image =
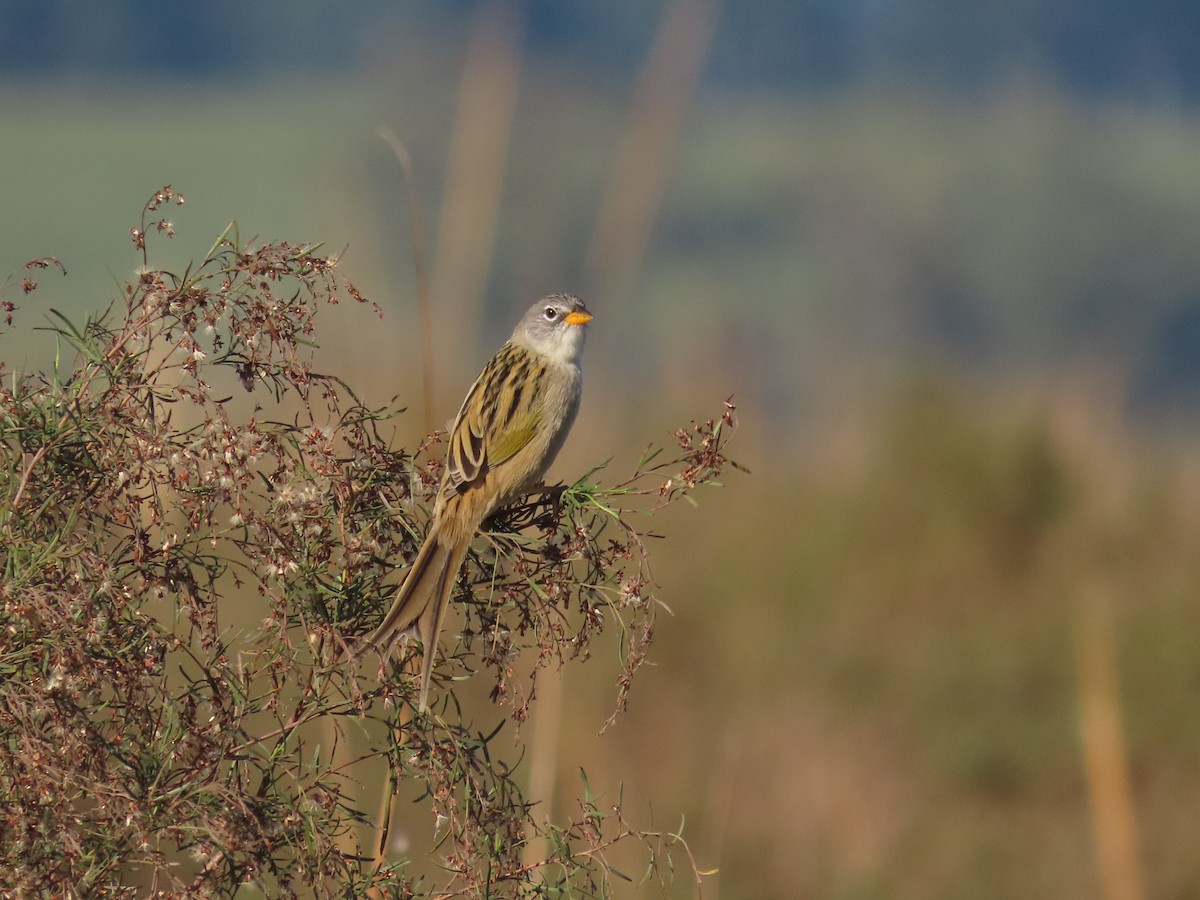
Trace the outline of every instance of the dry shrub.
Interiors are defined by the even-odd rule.
[[[177,274],[153,266],[146,238],[174,234],[164,210],[184,199],[168,186],[153,195],[131,237],[144,263],[118,303],[80,326],[56,311],[48,314],[63,356],[51,374],[4,375],[0,396],[0,806],[0,884],[14,894],[228,896],[249,882],[271,896],[595,894],[608,891],[607,848],[619,840],[645,843],[650,875],[668,878],[672,849],[690,856],[680,835],[639,832],[616,805],[599,806],[586,787],[574,820],[537,824],[510,767],[488,750],[497,730],[474,727],[456,697],[465,682],[487,679],[502,719],[525,720],[541,666],[587,659],[595,639],[615,632],[623,654],[618,711],[651,639],[657,606],[643,540],[629,513],[653,511],[718,478],[734,422],[732,404],[717,419],[677,431],[677,453],[650,452],[629,479],[606,488],[587,477],[496,516],[464,568],[456,596],[466,618],[462,638],[440,666],[430,715],[415,714],[410,651],[379,667],[347,664],[345,648],[375,624],[418,546],[441,468],[436,434],[411,453],[391,446],[389,423],[402,409],[366,407],[342,379],[313,370],[312,342],[318,309],[345,297],[366,301],[318,248],[285,243],[242,244],[232,225],[199,264]],[[418,784],[438,826],[439,875],[414,875],[407,859],[385,862],[374,849],[388,828],[352,797],[359,765],[386,760],[390,785]],[[522,862],[522,849],[533,836],[549,838],[547,858]],[[18,285],[26,295],[37,287],[32,273],[57,261],[40,259]],[[347,760],[349,733],[369,739],[366,752]],[[537,665],[515,666],[522,653]]]

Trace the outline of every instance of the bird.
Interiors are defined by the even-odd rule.
[[[539,483],[561,448],[578,412],[582,387],[581,358],[591,314],[577,296],[561,293],[548,295],[527,310],[510,337],[486,365],[468,391],[448,435],[448,449],[429,531],[386,616],[355,652],[356,660],[373,648],[384,655],[399,636],[415,624],[422,654],[418,710],[425,713],[438,639],[462,562],[482,521]]]

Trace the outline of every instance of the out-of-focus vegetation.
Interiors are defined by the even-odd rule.
[[[867,87],[811,101],[707,95],[690,118],[628,315],[623,312],[594,338],[606,361],[597,378],[688,378],[689,358],[704,357],[701,375],[765,406],[780,426],[841,388],[863,388],[914,357],[950,359],[978,374],[1011,376],[1099,365],[1122,374],[1117,382],[1138,410],[1194,416],[1200,377],[1200,263],[1191,239],[1200,229],[1200,121],[1185,114],[1088,105],[1018,82],[978,103]],[[279,89],[247,99],[132,92],[131,102],[14,90],[0,95],[6,126],[0,133],[0,153],[24,174],[0,188],[9,215],[0,220],[0,240],[13,264],[54,250],[72,272],[61,289],[78,303],[119,254],[120,235],[104,237],[101,216],[149,177],[196,187],[198,225],[217,231],[235,207],[249,228],[269,234],[289,230],[347,244],[368,293],[397,304],[396,330],[337,335],[363,361],[414,357],[414,272],[401,179],[387,146],[374,135],[379,122],[393,125],[410,144],[427,211],[439,201],[452,96],[393,90],[380,81],[363,88]],[[484,352],[501,338],[519,298],[562,284],[587,292],[586,254],[619,112],[615,98],[577,83],[564,87],[561,69],[533,71],[518,108],[488,283],[489,305],[475,351]],[[147,115],[179,119],[171,129],[146,129]],[[417,74],[399,65],[393,83],[408,86]],[[473,363],[463,359],[458,379],[467,379]]]
[[[964,389],[945,373],[909,380],[884,394],[870,412],[833,422],[809,451],[782,461],[762,445],[751,493],[715,499],[725,530],[679,521],[687,553],[659,561],[656,571],[677,614],[661,626],[653,671],[635,695],[611,772],[635,772],[636,796],[652,797],[655,810],[684,809],[702,862],[720,866],[719,897],[817,897],[1102,896],[1081,727],[1082,655],[1112,639],[1146,896],[1189,896],[1200,887],[1188,826],[1200,784],[1194,765],[1200,746],[1194,707],[1200,667],[1194,623],[1199,620],[1200,454],[1125,434],[1097,412],[1104,405],[1073,390],[1037,397]],[[1119,739],[1090,753],[1122,752]]]
[[[1107,7],[1083,21],[1069,4],[991,6],[727,3],[712,42],[709,83],[690,107],[640,267],[625,291],[607,292],[589,262],[597,216],[655,15],[627,10],[595,28],[596,3],[533,4],[529,11],[511,131],[487,151],[503,156],[503,189],[485,269],[487,302],[468,319],[440,322],[438,424],[531,294],[564,287],[584,293],[595,311],[582,416],[552,476],[570,478],[593,460],[594,446],[624,446],[632,459],[685,409],[706,416],[712,399],[733,393],[743,415],[738,458],[755,473],[736,491],[703,498],[719,515],[674,518],[653,572],[676,615],[663,618],[625,719],[596,739],[611,705],[611,679],[569,673],[560,709],[547,680],[526,728],[544,727],[551,757],[583,760],[592,789],[646,825],[684,829],[701,868],[719,868],[704,897],[1087,897],[1200,895],[1191,820],[1197,794],[1200,585],[1200,449],[1194,444],[1200,371],[1200,116],[1189,104],[1195,24],[1151,5]],[[350,245],[345,263],[367,295],[387,308],[383,324],[345,314],[321,342],[372,402],[418,393],[416,275],[403,179],[376,127],[390,126],[411,151],[431,252],[436,255],[461,75],[464,2],[410,30],[381,28],[367,66],[319,84],[291,73],[258,85],[176,88],[6,85],[0,93],[0,155],[22,175],[0,183],[0,270],[53,251],[72,273],[56,290],[90,304],[122,237],[101,243],[116,208],[151,183],[173,182],[204,202],[190,208],[191,233],[217,232],[233,214],[251,231]],[[1088,727],[1095,696],[1113,705],[1115,731]],[[559,794],[577,793],[577,772],[558,771]]]

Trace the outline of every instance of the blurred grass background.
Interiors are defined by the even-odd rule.
[[[0,346],[12,366],[46,366],[54,347],[23,336],[49,305],[75,315],[107,304],[138,265],[127,234],[149,192],[168,182],[188,196],[173,243],[154,242],[160,265],[201,256],[233,216],[243,234],[348,247],[343,269],[386,316],[342,306],[320,326],[320,366],[343,375],[372,403],[397,394],[413,406],[399,438],[411,442],[452,415],[462,391],[532,296],[557,288],[582,293],[595,313],[583,415],[553,474],[565,479],[614,454],[617,472],[686,418],[711,416],[731,393],[743,422],[733,454],[755,473],[705,497],[700,513],[671,512],[654,572],[670,607],[624,719],[598,738],[616,692],[601,670],[571,670],[554,741],[562,796],[575,796],[579,764],[595,789],[665,829],[684,820],[710,897],[1200,897],[1192,821],[1199,793],[1200,451],[1195,432],[1200,361],[1200,115],[1173,95],[1089,91],[1019,60],[963,87],[940,77],[901,77],[883,65],[837,80],[704,79],[703,67],[727,58],[729,19],[707,3],[677,2],[621,18],[617,44],[630,64],[610,66],[548,38],[543,6],[455,4],[440,15],[354,12],[378,31],[352,66],[230,66],[215,74],[172,70],[169,53],[141,72],[47,65],[0,79],[0,273],[38,256],[58,255],[70,275],[45,278]],[[392,128],[412,156],[430,256],[437,356],[433,410],[422,410],[417,277],[404,179],[378,128]],[[6,4],[0,21],[32,28]],[[312,29],[326,21],[303,4]],[[776,7],[782,31],[797,25]]]

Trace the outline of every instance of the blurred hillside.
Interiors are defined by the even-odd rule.
[[[586,294],[607,322],[594,339],[599,357],[614,361],[597,378],[676,385],[706,378],[709,391],[732,391],[783,427],[827,398],[868,391],[913,361],[934,361],[987,377],[1026,377],[1098,367],[1118,373],[1133,410],[1194,422],[1200,377],[1200,267],[1193,236],[1200,232],[1200,121],[1188,113],[1083,103],[1033,83],[1013,82],[971,101],[874,84],[813,98],[712,91],[699,97],[686,122],[635,281],[612,289],[588,267],[597,216],[621,126],[623,95],[550,63],[528,66],[518,99],[489,255],[482,265],[483,320],[466,332],[474,354],[445,375],[462,384],[528,296],[563,286]],[[384,328],[343,335],[361,361],[414,358],[416,278],[403,180],[389,148],[375,133],[382,124],[402,134],[414,158],[430,242],[434,242],[446,171],[457,63],[426,50],[352,81],[275,82],[248,93],[125,85],[95,90],[76,83],[0,89],[0,154],[20,176],[0,184],[0,237],[6,273],[33,256],[59,255],[70,274],[54,285],[56,304],[89,309],[112,296],[114,265],[135,265],[125,229],[137,220],[128,200],[169,182],[189,195],[180,239],[163,251],[169,259],[197,255],[236,215],[246,237],[283,235],[348,247],[347,263],[363,290],[390,312]]]
[[[19,176],[0,185],[5,273],[32,256],[58,254],[71,272],[60,294],[70,307],[100,303],[125,238],[113,217],[132,217],[126,199],[168,182],[194,197],[185,258],[236,215],[251,236],[288,234],[350,247],[349,262],[371,296],[401,312],[392,328],[402,331],[417,284],[400,168],[376,129],[392,128],[410,150],[433,255],[451,202],[463,173],[489,168],[482,201],[492,222],[478,226],[481,281],[449,286],[474,293],[455,314],[484,302],[482,329],[467,334],[481,354],[494,344],[528,294],[563,285],[585,293],[601,309],[636,297],[637,315],[621,314],[596,338],[615,371],[638,379],[707,374],[784,422],[846,388],[871,390],[899,364],[932,359],[992,377],[1094,365],[1119,370],[1136,409],[1194,417],[1200,370],[1200,266],[1192,245],[1200,218],[1200,124],[1188,101],[1200,15],[1166,15],[1159,4],[1110,4],[1091,13],[1082,32],[1069,5],[900,7],[863,3],[642,3],[412,4],[403,11],[364,1],[333,17],[319,4],[210,4],[203,9],[132,1],[100,7],[0,2],[0,157]],[[636,116],[655,52],[668,72],[689,32],[671,33],[667,9],[694,9],[699,85],[678,95],[687,117],[650,147],[664,155],[643,186],[628,163],[624,183],[649,196],[647,229],[624,274],[595,271],[605,209],[620,184],[622,152],[649,129]],[[465,61],[474,58],[497,114],[454,143]],[[365,357],[412,356],[416,349],[394,333]],[[475,8],[506,11],[472,19]]]
[[[827,88],[868,79],[921,80],[971,91],[1010,74],[1014,66],[1036,71],[1085,94],[1194,100],[1200,80],[1200,13],[1173,0],[1106,0],[1082,9],[1068,0],[1045,0],[1036,4],[993,4],[977,0],[886,4],[860,0],[744,0],[722,6],[707,73],[710,83],[800,89]],[[252,5],[216,0],[199,7],[142,0],[115,0],[98,7],[65,0],[0,0],[0,72],[27,79],[66,72],[228,80],[276,70],[340,72],[356,70],[365,56],[387,56],[396,41],[413,32],[460,34],[470,14],[487,4],[482,0],[411,0],[401,6],[381,0],[362,0],[333,9],[315,0],[266,0]],[[527,46],[534,55],[572,61],[587,70],[618,74],[641,62],[668,2],[664,0],[527,0],[516,5],[527,24]]]
[[[708,417],[732,393],[743,421],[731,453],[755,473],[701,499],[715,515],[672,513],[655,574],[670,605],[626,719],[597,739],[614,694],[610,682],[572,679],[558,749],[564,766],[582,762],[593,784],[675,827],[682,812],[701,867],[721,868],[705,898],[1188,897],[1200,895],[1190,822],[1200,786],[1194,693],[1200,684],[1197,405],[1200,382],[1200,120],[1200,13],[1167,2],[1078,4],[910,4],[769,0],[725,5],[694,42],[701,59],[696,84],[638,116],[656,51],[677,69],[663,3],[530,0],[487,19],[480,3],[357,3],[334,15],[318,3],[170,5],[129,0],[104,7],[0,0],[0,276],[35,256],[59,255],[70,275],[46,276],[17,323],[34,327],[45,305],[80,312],[105,305],[139,262],[128,243],[139,200],[166,182],[187,194],[174,242],[152,241],[155,258],[167,266],[202,255],[232,217],[251,235],[348,247],[342,271],[385,310],[383,320],[341,306],[319,325],[320,366],[344,376],[371,402],[397,394],[412,406],[397,439],[410,443],[452,414],[463,389],[533,295],[552,289],[578,290],[597,314],[587,353],[588,389],[579,423],[553,475],[567,478],[611,455],[628,462],[686,417]],[[411,154],[431,278],[443,285],[434,409],[421,410],[416,251],[406,181],[379,127],[392,129]],[[1114,894],[1096,798],[1123,773],[1130,778],[1140,870]],[[1113,652],[1122,735],[1097,747],[1084,739],[1083,698],[1098,687],[1085,662],[1096,646]],[[601,221],[622,187],[648,204],[650,221],[632,252],[599,253]],[[33,368],[53,360],[51,343],[3,336],[0,359]],[[1128,762],[1090,771],[1089,752]],[[561,771],[562,794],[576,790],[575,770]],[[675,114],[679,130],[645,138]]]

